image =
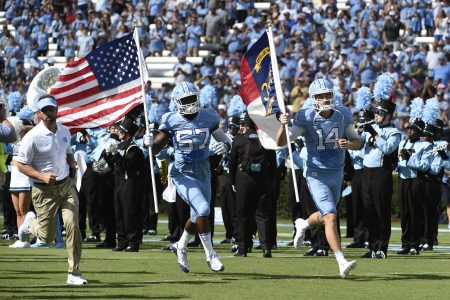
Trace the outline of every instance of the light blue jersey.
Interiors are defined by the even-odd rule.
[[[364,146],[363,150],[364,152],[364,156],[363,161],[364,167],[371,168],[386,167],[392,167],[393,156],[398,154],[396,151],[401,140],[401,134],[399,130],[393,127],[385,127],[381,128],[376,124],[372,126],[378,134],[380,138],[375,141],[373,137],[367,132],[363,132],[361,135],[361,141]]]
[[[412,142],[408,139],[400,142],[399,147],[398,153],[404,149],[408,151],[411,155],[408,160],[406,160],[399,156],[397,171],[399,174],[400,178],[405,179],[417,178],[418,172],[423,172],[428,171],[431,165],[432,155],[428,155],[427,151],[431,150],[432,144],[428,142],[423,142],[419,140],[415,142]]]
[[[345,129],[352,124],[352,115],[350,109],[340,106],[335,108],[330,118],[326,119],[316,112],[312,107],[300,110],[297,114],[293,124],[299,127],[303,127],[305,130],[304,136],[309,158],[307,162],[308,169],[312,171],[317,170],[343,170],[345,158],[345,150],[338,148],[337,139],[345,137]]]
[[[192,222],[196,222],[197,217],[210,215],[209,206],[211,195],[211,176],[208,158],[210,154],[209,146],[211,138],[212,132],[218,128],[219,120],[217,113],[212,108],[203,108],[198,112],[196,117],[192,121],[185,118],[177,112],[170,112],[163,115],[159,129],[169,133],[171,137],[174,150],[174,162],[170,172],[171,180],[182,199],[190,205],[191,209],[190,216]]]
[[[440,175],[442,171],[445,167],[444,166],[444,161],[437,151],[427,154],[432,156],[432,160],[429,172],[432,175]],[[442,140],[438,140],[440,141],[435,141],[433,144],[433,148],[436,148],[447,144],[447,142]],[[449,154],[448,150],[445,150],[446,153]]]

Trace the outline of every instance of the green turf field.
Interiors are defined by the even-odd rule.
[[[326,258],[313,257],[309,258],[301,256],[308,248],[296,250],[290,247],[280,246],[271,259],[262,258],[261,251],[255,250],[247,257],[233,257],[229,250],[229,246],[216,246],[217,250],[225,266],[225,272],[218,274],[212,273],[206,265],[203,249],[199,248],[189,250],[189,260],[191,267],[191,273],[187,274],[181,272],[178,268],[175,255],[170,252],[158,250],[165,243],[157,241],[166,234],[166,224],[160,224],[157,238],[145,236],[146,240],[139,253],[116,253],[109,250],[99,250],[94,248],[94,244],[84,244],[81,266],[85,278],[89,280],[89,286],[69,287],[65,285],[67,264],[66,249],[8,249],[9,241],[0,241],[0,299],[180,299],[328,299],[448,299],[450,283],[450,231],[439,234],[439,246],[444,246],[445,250],[422,252],[420,256],[397,256],[391,251],[387,260],[359,259],[365,249],[345,250],[348,259],[357,259],[359,264],[349,279],[341,279],[338,275],[338,268],[332,253]],[[284,226],[279,228],[279,241],[289,241],[291,228]],[[218,226],[215,240],[222,240],[224,231],[223,226]],[[399,244],[400,231],[393,231],[392,244]],[[343,239],[343,243],[348,243],[351,239]]]

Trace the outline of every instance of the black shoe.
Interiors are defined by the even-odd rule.
[[[116,251],[120,252],[125,250],[127,247],[126,245],[120,245],[116,246],[116,247],[112,249],[112,251]]]
[[[403,248],[399,251],[395,253],[399,255],[404,255],[409,254],[410,250],[409,248]]]
[[[230,244],[231,243],[231,239],[226,238],[226,239],[223,240],[219,243],[222,244]]]
[[[238,248],[236,252],[235,251],[234,256],[239,257],[247,257],[247,253],[241,249]]]
[[[314,254],[319,250],[316,248],[312,248],[308,250],[303,256],[314,256]]]
[[[88,237],[84,240],[87,242],[95,242],[99,243],[101,240],[99,235],[92,235]]]
[[[238,249],[238,245],[233,245],[230,250],[231,253],[235,253]]]
[[[353,242],[351,243],[350,244],[345,247],[347,248],[365,248],[365,247],[364,243]]]
[[[383,251],[380,250],[376,252],[375,257],[375,258],[380,259],[386,259],[387,257],[387,253]]]
[[[96,248],[102,248],[106,249],[107,248],[111,248],[111,249],[116,247],[116,243],[109,242],[105,241],[102,242],[96,245]]]
[[[261,245],[259,245],[254,248],[258,250],[262,249]]]
[[[366,252],[365,254],[360,257],[362,258],[375,258],[375,251],[369,250],[371,251]]]
[[[199,247],[201,246],[201,242],[197,241],[194,240],[194,241],[189,242],[187,245],[188,248]]]
[[[420,255],[420,250],[417,248],[411,248],[409,252],[410,255]]]
[[[272,258],[272,254],[270,249],[265,249],[267,250],[263,250],[263,257],[266,258]]]
[[[316,253],[315,252],[314,256],[328,256],[328,250],[318,249]]]
[[[124,252],[139,252],[139,247],[137,246],[130,246],[126,247],[123,251]]]
[[[425,244],[424,243],[422,250],[425,251],[432,251],[433,249],[433,245]]]

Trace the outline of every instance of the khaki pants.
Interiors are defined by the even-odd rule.
[[[75,185],[72,179],[68,178],[66,181],[60,184],[52,185],[34,184],[32,190],[32,201],[38,217],[29,223],[30,232],[44,243],[51,243],[54,241],[56,232],[56,218],[59,208],[62,212],[62,218],[66,232],[66,246],[68,254],[68,259],[69,267],[68,272],[74,275],[81,275],[79,268],[79,263],[81,258],[82,240],[78,220],[79,203],[76,191]]]

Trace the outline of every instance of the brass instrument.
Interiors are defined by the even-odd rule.
[[[37,111],[37,108],[35,106],[38,99],[42,96],[50,93],[50,91],[57,81],[58,78],[61,73],[61,71],[58,67],[52,66],[46,68],[42,70],[35,76],[30,84],[27,94],[27,103],[32,111]]]
[[[446,144],[444,144],[426,152],[424,153],[428,154],[438,152],[442,150],[444,150],[448,149],[449,145],[448,143]]]

